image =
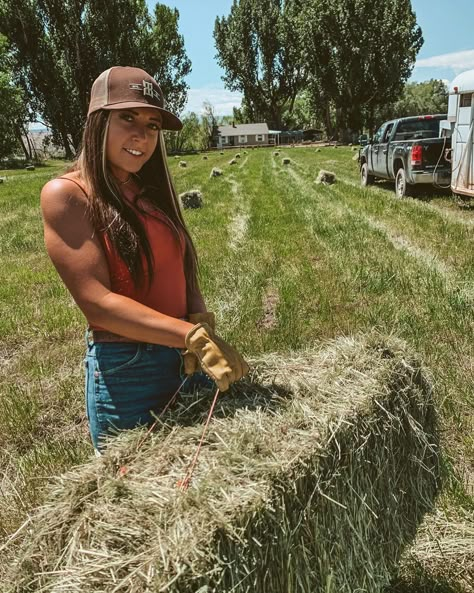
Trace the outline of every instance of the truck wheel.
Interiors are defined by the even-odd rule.
[[[397,172],[395,180],[395,192],[397,197],[402,198],[412,196],[414,192],[413,190],[413,186],[407,182],[405,170],[401,167]]]
[[[362,187],[366,187],[373,184],[375,180],[375,177],[368,172],[368,167],[367,163],[363,163],[361,167],[360,173],[361,177],[361,185]]]

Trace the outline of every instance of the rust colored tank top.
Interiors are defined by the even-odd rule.
[[[156,210],[144,214],[136,210],[137,214],[142,222],[149,241],[154,260],[154,277],[150,288],[146,277],[141,287],[135,287],[132,277],[125,263],[119,256],[106,232],[99,231],[99,239],[106,255],[110,278],[112,292],[128,297],[164,314],[178,318],[187,316],[186,287],[186,281],[184,269],[184,260],[185,242],[183,234],[179,230],[179,240],[173,223],[162,211]],[[128,202],[133,206],[134,192],[123,188],[123,193]],[[86,193],[83,188],[76,180],[65,177],[75,183]],[[91,329],[98,330],[103,328],[90,325]],[[143,265],[146,272],[146,260],[143,255]]]

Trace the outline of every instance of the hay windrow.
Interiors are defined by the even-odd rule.
[[[212,393],[188,396],[166,419],[166,423],[136,452],[143,430],[126,432],[111,443],[105,455],[57,479],[47,504],[38,511],[27,528],[8,577],[9,591],[156,592],[282,593],[290,590],[305,593],[348,593],[357,589],[378,592],[390,578],[406,545],[411,543],[424,514],[432,508],[439,485],[438,434],[431,384],[425,370],[399,341],[371,336],[338,340],[323,348],[285,355],[269,355],[252,361],[253,373],[219,400],[189,491],[181,493],[176,486],[196,448]]]

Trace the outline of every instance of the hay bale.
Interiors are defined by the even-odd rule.
[[[336,174],[325,170],[320,170],[320,171],[317,178],[315,182],[317,184],[321,184],[330,185],[335,183],[336,181]]]
[[[248,151],[244,150],[243,153],[243,154],[247,155],[245,154],[248,154]]]
[[[318,147],[315,151],[316,153],[320,153],[321,151],[320,147],[319,149]]]
[[[208,160],[208,158],[205,154],[202,158],[204,160]]]
[[[234,158],[236,159],[240,159],[241,158],[241,154],[239,153],[237,153]]]
[[[179,163],[179,167],[184,168],[188,167],[187,166],[187,162],[185,161],[180,161]]]
[[[229,165],[233,165],[237,164],[237,160],[234,158],[229,161]]]
[[[198,190],[190,190],[180,194],[179,197],[183,206],[183,208],[188,209],[192,209],[201,208],[203,205],[203,200],[202,193]]]
[[[287,157],[286,157],[282,159],[282,164],[285,165],[289,165],[291,163],[291,159]]]
[[[224,152],[222,151],[220,151],[220,155],[224,155]]]
[[[35,170],[35,166],[33,165],[26,165],[25,168],[25,170],[29,171],[33,171]]]
[[[6,182],[6,177],[0,177],[0,184]]]
[[[216,177],[221,176],[223,175],[223,171],[221,169],[217,168],[213,168],[211,171],[210,177]]]
[[[278,151],[274,151],[273,154],[275,156],[279,156],[280,152]]]
[[[439,487],[438,429],[431,384],[425,370],[402,342],[375,336],[339,339],[322,349],[253,359],[251,376],[237,384],[217,404],[189,491],[181,492],[177,486],[195,452],[213,394],[211,390],[188,396],[166,417],[158,432],[148,437],[141,450],[135,450],[145,430],[128,431],[112,441],[104,455],[59,477],[46,505],[36,512],[23,535],[22,547],[15,550],[16,561],[2,564],[15,591],[77,591],[175,593],[215,592],[226,593],[297,591],[303,593],[351,593],[357,590],[379,592],[393,574],[405,546],[412,541],[424,514],[431,509]]]
[[[359,154],[357,153],[358,154],[354,154],[352,158],[353,161],[358,161],[359,159]]]
[[[174,159],[179,159],[180,158],[177,154],[176,156],[175,154]]]
[[[355,151],[359,151],[359,146],[352,146],[352,149],[350,150]]]

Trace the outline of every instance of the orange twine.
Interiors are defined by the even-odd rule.
[[[184,479],[177,482],[177,485],[181,490],[186,491],[189,487],[196,463],[210,422],[214,409],[218,396],[220,392],[219,388],[217,388],[203,431],[200,441],[195,454],[187,469],[186,474]]]

